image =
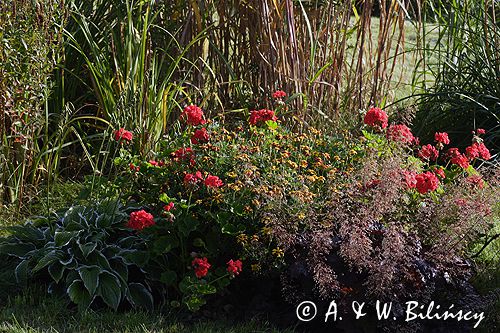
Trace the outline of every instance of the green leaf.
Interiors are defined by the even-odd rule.
[[[200,238],[195,238],[193,241],[193,246],[198,247],[205,247],[205,242]]]
[[[67,290],[67,293],[73,303],[77,304],[80,310],[84,310],[88,308],[92,302],[93,298],[88,292],[81,280],[76,280],[71,283]]]
[[[48,271],[51,276],[56,283],[60,283],[59,282],[62,278],[65,270],[65,266],[64,266],[59,262],[55,262],[48,266]]]
[[[119,280],[117,276],[105,271],[100,274],[99,279],[99,284],[97,289],[97,293],[109,307],[113,308],[116,312],[121,300],[121,288]]]
[[[143,284],[137,283],[131,283],[128,287],[128,293],[127,297],[134,307],[143,307],[151,311],[154,309],[153,297],[151,293],[146,288]]]
[[[93,251],[94,251],[97,246],[97,244],[93,242],[89,242],[91,243],[81,244],[79,242],[79,247],[84,257],[87,258],[89,254]]]
[[[16,266],[15,271],[16,282],[24,286],[26,285],[28,276],[28,269],[29,261],[27,260],[23,260]]]
[[[96,251],[92,251],[88,256],[87,259],[87,263],[90,265],[95,265],[101,267],[101,269],[106,270],[112,269],[111,268],[109,262],[105,255],[100,252]]]
[[[166,193],[162,193],[159,198],[159,202],[160,201],[166,204],[170,204],[169,203],[174,201],[174,199],[170,198]]]
[[[30,224],[26,224],[28,225],[22,225],[10,226],[6,228],[8,232],[16,237],[17,239],[29,241],[34,241],[43,240],[44,238],[43,232],[38,228],[37,228]]]
[[[171,270],[167,270],[161,274],[160,280],[163,284],[164,283],[169,286],[170,285],[174,284],[177,279],[177,275],[175,271]]]
[[[78,269],[78,272],[86,288],[89,292],[90,295],[94,295],[99,283],[99,275],[101,272],[101,268],[97,266],[83,266]]]
[[[177,237],[173,234],[169,234],[169,235],[162,236],[155,240],[153,244],[153,251],[156,253],[162,254],[170,252],[173,249],[179,246],[179,242]]]
[[[110,260],[110,264],[112,269],[116,274],[122,281],[122,283],[127,283],[128,279],[128,266],[123,262],[121,258],[114,258]]]
[[[4,244],[0,244],[0,253],[5,255],[12,256],[19,258],[23,258],[29,252],[37,248],[33,244],[29,243],[2,243]]]
[[[149,253],[145,251],[131,250],[124,250],[119,253],[119,256],[123,257],[126,264],[134,264],[140,267],[142,267],[148,263],[149,259]]]
[[[178,219],[176,224],[177,224],[179,230],[183,235],[187,237],[192,231],[196,230],[199,224],[198,220],[191,216],[186,217],[186,216],[181,217],[183,218]]]
[[[195,312],[199,310],[206,302],[205,300],[199,297],[195,296],[190,296],[185,302],[186,305],[189,310]]]
[[[61,253],[55,250],[52,250],[46,254],[42,259],[40,259],[36,266],[33,268],[33,272],[36,272],[40,270],[57,260],[61,259],[62,255]]]
[[[206,295],[211,294],[215,294],[217,290],[216,290],[215,286],[208,284],[199,284],[198,286],[197,284],[196,290],[201,294]]]
[[[269,120],[266,121],[266,125],[267,125],[269,129],[274,130],[276,130],[278,126],[278,125],[275,121]]]
[[[191,291],[193,288],[194,284],[198,283],[193,278],[189,276],[185,276],[181,281],[179,284],[179,290],[183,293],[185,294],[191,292]]]
[[[78,231],[56,231],[54,237],[55,246],[60,247],[67,245],[73,239],[77,237],[78,237],[79,233]]]

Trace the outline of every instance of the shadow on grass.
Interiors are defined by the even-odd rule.
[[[30,289],[22,294],[5,300],[0,308],[0,333],[30,333],[38,332],[57,333],[68,332],[75,333],[80,332],[99,333],[103,332],[110,333],[225,333],[242,333],[259,332],[272,333],[284,332],[293,333],[293,330],[279,330],[266,322],[251,321],[244,323],[233,323],[228,320],[204,321],[181,321],[172,314],[164,313],[149,313],[136,311],[122,312],[113,312],[106,310],[78,313],[76,309],[72,309],[66,300],[53,296],[46,296],[42,290]]]

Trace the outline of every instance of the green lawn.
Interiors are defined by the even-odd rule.
[[[75,333],[79,332],[100,333],[104,332],[109,333],[205,333],[229,332],[238,333],[263,332],[269,333],[276,332],[293,332],[293,330],[278,330],[268,323],[260,321],[252,321],[244,323],[233,323],[227,319],[215,320],[197,320],[186,318],[181,323],[176,315],[166,313],[124,312],[117,312],[105,311],[80,313],[69,308],[66,300],[55,297],[47,296],[40,290],[28,290],[24,294],[8,299],[4,306],[0,308],[0,333],[27,333],[38,332],[57,333],[68,332]]]

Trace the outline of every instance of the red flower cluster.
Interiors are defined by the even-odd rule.
[[[140,171],[140,167],[138,166],[136,166],[132,163],[130,163],[129,166],[130,170],[135,172],[139,172]]]
[[[408,144],[412,143],[414,141],[414,137],[412,133],[411,132],[410,128],[403,124],[400,124],[396,125],[391,125],[388,129],[386,134],[388,139],[390,140]]]
[[[433,146],[430,144],[429,144],[422,146],[422,147],[418,154],[419,157],[425,160],[429,160],[436,161],[439,155],[439,153],[437,149]]]
[[[192,144],[194,144],[207,143],[209,140],[209,135],[206,129],[207,128],[201,128],[196,130],[190,140]]]
[[[145,228],[155,225],[154,218],[152,214],[148,213],[144,210],[139,210],[141,211],[132,212],[130,215],[129,222],[125,225],[129,228],[131,228],[137,230],[142,230]]]
[[[204,114],[201,108],[195,105],[192,105],[185,107],[181,115],[181,119],[185,119],[185,120],[188,125],[197,126],[201,124],[205,124],[207,122],[203,119],[204,115]]]
[[[238,275],[242,270],[242,262],[239,260],[233,261],[232,259],[226,264],[228,265],[227,270],[230,274],[234,275]]]
[[[469,161],[465,155],[461,153],[460,152],[458,148],[451,148],[447,150],[447,155],[450,160],[451,163],[454,164],[458,165],[463,168],[467,168],[469,165]]]
[[[123,128],[119,128],[121,129],[114,131],[114,137],[115,141],[119,141],[122,142],[124,141],[128,143],[132,142],[133,136],[132,132],[128,131]]]
[[[411,189],[416,188],[417,182],[416,178],[417,174],[415,172],[406,170],[403,173],[405,183],[408,189]]]
[[[484,135],[486,132],[484,129],[480,128],[476,130],[477,135]]]
[[[441,132],[437,132],[436,134],[435,132],[435,141],[444,145],[446,145],[450,143],[450,141],[447,133],[445,132],[439,133]]]
[[[203,180],[202,172],[198,171],[194,174],[187,173],[184,177],[184,183],[187,185],[191,184],[192,185],[197,184],[198,182]]]
[[[201,278],[206,276],[208,274],[208,270],[211,266],[208,262],[207,258],[205,257],[203,258],[196,258],[192,261],[192,265],[195,271],[195,274],[197,278]]]
[[[434,172],[439,178],[444,179],[446,178],[446,175],[443,168],[439,167],[435,169]]]
[[[208,175],[204,182],[204,184],[208,187],[216,188],[220,187],[224,185],[223,183],[218,176]]]
[[[189,158],[190,165],[193,166],[195,165],[194,152],[192,149],[193,148],[187,147],[189,148],[181,148],[171,154],[174,159],[175,160],[179,161],[180,160],[188,160]]]
[[[439,184],[439,180],[434,173],[433,173],[429,171],[422,173],[415,176],[416,182],[416,188],[419,193],[424,194],[431,192],[437,189]]]
[[[375,127],[386,128],[388,124],[388,116],[382,109],[374,107],[370,109],[369,109],[364,118],[364,123],[372,127]]]
[[[478,158],[480,158],[484,160],[488,160],[491,159],[491,155],[487,147],[481,142],[475,142],[470,146],[466,148],[466,156],[471,160]]]
[[[164,206],[163,209],[164,211],[168,212],[172,210],[173,208],[174,210],[175,204],[172,202],[168,203],[170,204]]]
[[[277,117],[275,115],[274,111],[265,109],[260,109],[262,110],[255,111],[255,110],[250,112],[250,116],[249,123],[254,126],[260,124],[264,123],[269,120],[273,121],[277,121]]]
[[[272,94],[272,97],[275,99],[281,99],[287,96],[287,95],[284,91],[280,90],[278,90]]]

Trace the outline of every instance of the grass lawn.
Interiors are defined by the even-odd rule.
[[[28,290],[24,294],[8,299],[5,305],[0,308],[0,333],[21,333],[44,332],[57,333],[68,332],[75,333],[79,332],[133,333],[137,332],[152,333],[214,333],[219,332],[223,333],[230,332],[237,333],[264,332],[268,333],[277,332],[293,332],[293,330],[278,330],[270,324],[265,322],[253,321],[242,323],[232,323],[227,320],[206,321],[192,320],[179,321],[176,316],[165,313],[150,313],[131,311],[125,313],[106,311],[79,313],[75,310],[70,309],[66,300],[52,296],[45,296],[42,290]]]

